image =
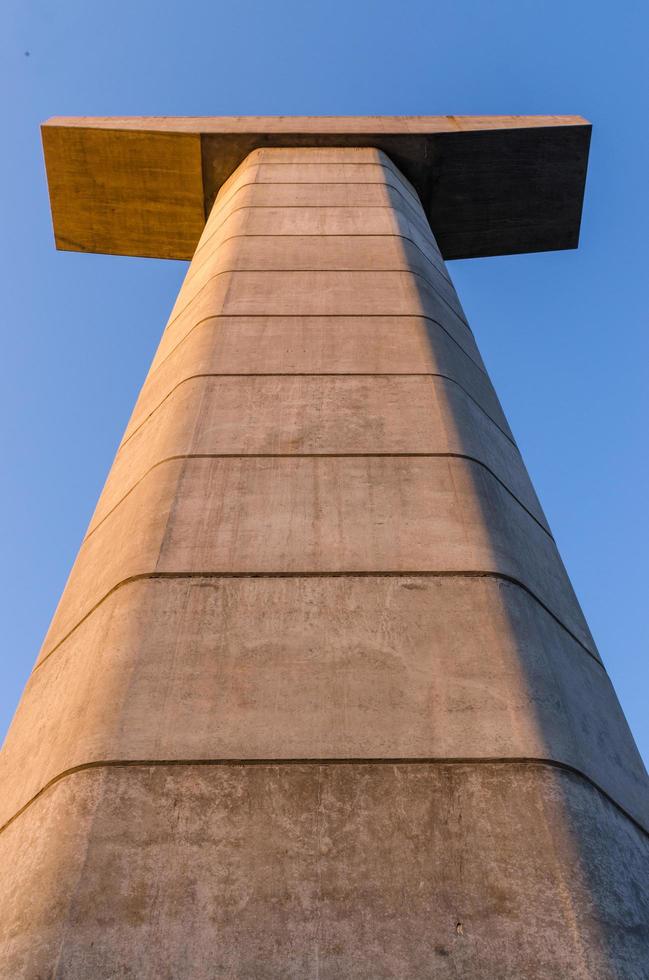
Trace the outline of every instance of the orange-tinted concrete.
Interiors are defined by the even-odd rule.
[[[0,858],[3,867],[0,975],[10,977],[297,977],[639,978],[647,976],[649,809],[647,777],[415,191],[386,155],[375,149],[282,149],[253,152],[221,188],[1,755]]]

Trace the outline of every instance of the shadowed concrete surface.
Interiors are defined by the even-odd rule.
[[[0,757],[1,975],[6,977],[297,978],[646,978],[649,974],[649,788],[647,777],[417,196],[390,159],[376,148],[320,148],[256,150],[221,188]]]

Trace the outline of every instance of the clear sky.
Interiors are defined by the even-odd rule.
[[[577,591],[644,758],[649,761],[647,442],[647,253],[649,153],[647,62],[649,6],[627,0],[613,5],[591,0],[401,0],[232,0],[110,0],[2,0],[0,16],[0,89],[4,96],[0,166],[2,317],[0,536],[2,547],[0,594],[3,640],[0,665],[0,735],[8,725],[68,574],[186,266],[172,262],[54,251],[38,124],[51,115],[390,114],[582,114],[594,125],[580,249],[574,251],[452,262],[449,267]]]

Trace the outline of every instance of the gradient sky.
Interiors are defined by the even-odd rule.
[[[55,252],[38,126],[49,115],[395,114],[582,114],[594,125],[580,249],[573,251],[452,262],[448,265],[600,649],[645,760],[649,760],[649,665],[647,654],[648,467],[647,462],[647,255],[649,147],[646,38],[649,32],[649,8],[644,2],[603,5],[589,0],[456,0],[394,3],[381,0],[240,0],[232,2],[149,0],[3,0],[0,16],[0,87],[4,101],[0,165],[2,316],[1,436],[2,440],[0,600],[4,642],[0,658],[0,738],[10,720],[68,574],[186,267],[176,262]]]

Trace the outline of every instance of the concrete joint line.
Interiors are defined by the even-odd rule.
[[[431,281],[419,273],[406,269],[344,269],[330,270],[315,268],[313,269],[284,269],[280,270],[258,269],[227,269],[221,270],[209,276],[196,292],[178,312],[166,324],[165,331],[175,323],[192,305],[199,297],[205,288],[216,279],[224,275],[233,276],[247,274],[276,275],[291,274],[327,273],[334,276],[340,273],[361,273],[379,276],[389,273],[396,273],[417,278],[429,286],[439,299],[458,320],[467,331],[473,336],[473,332],[467,322],[448,302],[441,294]],[[343,313],[334,315],[342,316],[349,315]],[[407,314],[408,315],[424,315],[419,313]]]
[[[244,162],[224,181],[223,188],[233,178],[238,171],[240,175],[253,167],[272,166],[293,166],[306,167],[317,166],[321,167],[342,165],[375,167],[383,170],[390,174],[402,185],[404,189],[423,210],[423,206],[417,193],[404,175],[399,173],[393,166],[381,162],[344,160],[345,161],[305,161],[269,160],[260,159],[256,161]],[[346,180],[337,183],[346,184]]]
[[[303,571],[292,572],[257,572],[253,571],[233,572],[190,571],[178,572],[164,572],[154,571],[135,574],[118,582],[106,592],[46,654],[40,658],[32,670],[32,674],[39,670],[62,645],[109,597],[122,588],[140,581],[157,581],[193,579],[272,579],[379,578],[458,578],[462,579],[487,578],[504,582],[519,588],[538,604],[578,645],[599,667],[606,675],[607,672],[600,658],[575,634],[562,621],[530,588],[521,581],[505,573],[486,571],[415,571],[411,570],[385,571]]]
[[[242,184],[237,188],[215,208],[217,199],[209,216],[215,217],[222,213],[233,199],[243,190],[248,187],[346,187],[365,186],[389,188],[397,193],[408,207],[414,211],[418,218],[422,217],[426,220],[422,205],[410,195],[406,196],[403,190],[389,181],[382,181],[343,181],[339,182],[317,181],[309,182],[289,181],[285,182],[269,181],[253,181]],[[408,201],[409,196],[415,205],[415,207]]]
[[[385,319],[422,319],[439,327],[476,369],[482,373],[491,385],[491,381],[488,374],[458,342],[448,331],[442,323],[424,314],[335,314],[331,315],[323,314],[316,314],[305,317],[311,319],[372,319],[378,317]],[[187,332],[158,363],[145,379],[145,383],[156,374],[161,367],[185,342],[194,330],[214,320],[229,319],[281,319],[286,320],[295,319],[300,320],[306,318],[298,314],[260,314],[251,316],[238,314],[214,314],[198,319]]]
[[[207,245],[224,225],[237,212],[247,210],[289,210],[293,209],[308,210],[348,211],[383,210],[392,214],[396,212],[402,214],[406,220],[414,220],[398,207],[392,207],[388,205],[257,205],[249,204],[232,209],[227,215],[205,240],[198,245],[190,261],[194,261],[196,257]],[[415,222],[416,227],[435,252],[439,251],[433,238],[428,238],[432,233],[430,228]]]
[[[492,758],[474,757],[418,757],[412,758],[399,757],[395,758],[327,758],[321,759],[303,758],[235,759],[218,758],[214,759],[122,760],[98,760],[78,765],[63,771],[52,778],[0,827],[0,834],[6,830],[40,798],[58,783],[67,778],[80,773],[98,769],[205,767],[314,766],[410,766],[426,765],[431,766],[477,766],[486,765],[499,766],[508,765],[530,768],[535,767],[557,769],[583,780],[610,803],[640,831],[649,838],[649,829],[623,807],[619,802],[583,771],[567,763],[552,759],[525,757],[496,757]]]
[[[324,186],[320,184],[275,184],[269,183],[262,185],[253,183],[244,185],[232,194],[228,201],[207,217],[207,219],[219,217],[222,213],[227,212],[220,222],[204,241],[197,246],[192,262],[228,219],[234,214],[241,210],[252,209],[271,209],[280,210],[297,208],[301,209],[328,210],[345,210],[352,209],[357,210],[374,209],[378,208],[400,213],[408,220],[412,220],[421,231],[425,238],[433,233],[422,210],[421,216],[409,203],[399,191],[391,185],[375,182],[370,182],[366,185],[361,184],[357,186],[389,186],[398,193],[404,204],[400,206],[385,204],[378,205],[364,204],[293,204],[281,203],[260,205],[252,204],[230,207],[230,203],[239,191],[251,186],[273,186],[277,187],[304,186]],[[435,240],[432,236],[429,240],[434,249],[438,251]],[[334,184],[328,186],[341,187],[349,186],[345,184]]]
[[[411,378],[420,377],[441,378],[457,386],[463,393],[503,435],[520,454],[516,443],[479,403],[459,382],[447,375],[432,372],[428,373],[414,373],[410,374],[388,373],[382,374],[369,372],[365,373],[332,373],[322,372],[316,373],[304,372],[286,373],[268,373],[232,374],[210,373],[190,375],[177,382],[143,420],[128,436],[124,437],[118,448],[116,456],[130,440],[152,417],[173,394],[177,390],[189,381],[207,378],[261,378],[274,377],[291,378],[295,377],[314,378],[330,377],[335,378],[394,378],[398,377]]]
[[[214,200],[213,209],[219,204],[219,209],[213,213],[218,214],[233,198],[240,189],[251,186],[303,186],[307,187],[322,186],[346,187],[353,186],[375,186],[388,187],[395,191],[409,204],[414,205],[414,209],[425,216],[425,212],[421,201],[397,176],[391,169],[381,164],[364,163],[363,166],[373,166],[382,170],[387,175],[395,180],[396,184],[386,177],[375,181],[369,180],[349,180],[333,181],[329,180],[309,181],[297,181],[255,180],[242,184],[219,203],[218,193]],[[253,163],[240,170],[240,177],[253,167],[276,166],[272,161]],[[299,166],[325,166],[327,165],[311,163]],[[289,166],[289,163],[279,165]]]
[[[86,542],[104,522],[156,468],[171,462],[198,459],[235,459],[239,460],[258,459],[285,459],[289,460],[304,459],[384,458],[391,459],[411,458],[418,459],[447,458],[462,459],[483,468],[537,524],[552,541],[555,541],[549,529],[531,512],[505,483],[482,461],[472,456],[463,453],[443,452],[432,453],[420,452],[388,452],[306,453],[274,453],[270,452],[236,453],[185,453],[165,457],[153,463],[92,529],[87,532],[82,542]]]
[[[156,461],[115,504],[93,528],[87,532],[82,542],[87,541],[104,522],[154,470],[163,465],[176,461],[198,459],[235,459],[239,460],[256,459],[282,459],[293,460],[297,459],[386,458],[449,458],[462,459],[482,467],[536,523],[547,536],[554,542],[551,532],[520,500],[506,484],[483,462],[474,457],[460,453],[389,452],[309,453],[194,453],[178,454]]]
[[[313,233],[301,235],[275,233],[263,235],[248,234],[244,233],[229,236],[219,244],[223,244],[233,238],[244,237],[260,237],[275,238],[298,237],[329,238],[384,238],[398,238],[410,242],[430,264],[441,277],[454,289],[452,280],[443,267],[436,265],[431,256],[427,254],[413,238],[398,232],[384,233],[347,232],[343,233]],[[230,218],[226,218],[210,236],[197,248],[194,256],[191,261],[193,262],[197,254],[205,248]],[[264,206],[257,206],[252,205],[235,209],[232,214],[242,210],[248,210],[263,209]],[[207,259],[205,256],[196,268],[202,266]],[[430,240],[429,245],[437,252],[434,242]],[[309,206],[304,209],[319,209],[314,206]],[[346,209],[339,206],[333,210]],[[426,237],[422,232],[422,237],[427,241]],[[386,210],[395,210],[397,209],[382,208]],[[217,245],[216,252],[221,245]]]
[[[455,289],[450,277],[441,270],[413,239],[403,234],[384,234],[374,233],[370,234],[356,233],[332,234],[248,234],[244,232],[228,236],[221,240],[211,253],[207,256],[193,269],[189,269],[183,284],[194,281],[199,269],[227,243],[239,239],[270,239],[313,238],[317,239],[330,238],[350,239],[355,238],[377,238],[396,239],[409,242],[422,256],[438,276],[448,283],[451,288]],[[317,271],[384,271],[375,269],[369,270],[356,270],[318,269]],[[275,269],[270,271],[299,271]],[[409,268],[404,270],[406,272],[410,272]]]

